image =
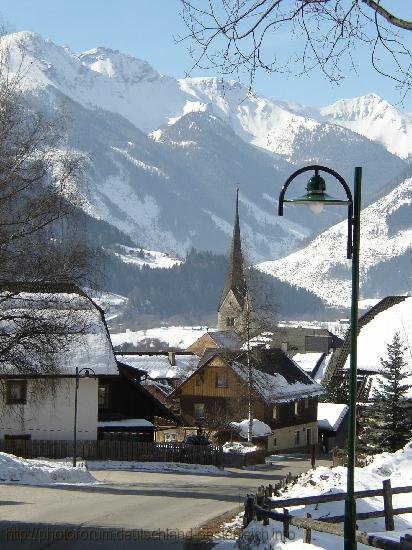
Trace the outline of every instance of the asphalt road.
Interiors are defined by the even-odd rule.
[[[287,460],[280,460],[268,468],[249,471],[231,469],[224,475],[210,475],[178,473],[160,473],[129,471],[93,471],[93,475],[102,483],[94,486],[55,486],[45,487],[7,484],[0,487],[0,545],[10,550],[29,548],[33,550],[47,549],[56,550],[107,548],[125,549],[132,548],[158,549],[165,548],[177,549],[191,547],[192,529],[223,513],[242,509],[244,496],[249,492],[255,492],[257,486],[274,482],[290,471],[294,475],[310,468],[308,460],[295,458]]]

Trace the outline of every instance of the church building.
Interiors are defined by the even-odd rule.
[[[230,253],[228,270],[224,287],[221,296],[218,309],[218,331],[234,331],[241,335],[245,330],[245,312],[247,296],[247,288],[245,280],[243,254],[242,256],[239,216],[239,190],[237,190],[234,226]]]

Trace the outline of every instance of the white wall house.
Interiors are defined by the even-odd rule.
[[[76,384],[76,367],[80,370],[80,374],[85,374],[85,369],[92,369],[97,377],[80,377],[77,396],[77,436],[79,440],[92,440],[97,438],[98,413],[98,375],[118,375],[116,361],[102,310],[86,295],[73,285],[47,285],[47,292],[36,292],[33,283],[26,287],[20,283],[8,300],[3,301],[0,307],[0,335],[4,335],[10,326],[2,324],[2,318],[10,317],[10,311],[21,319],[22,313],[33,312],[43,318],[50,316],[57,321],[60,317],[68,327],[69,336],[66,343],[56,346],[57,350],[52,356],[45,357],[46,365],[42,365],[44,353],[31,353],[27,362],[14,360],[12,354],[9,362],[0,364],[0,439],[23,438],[42,440],[69,440],[73,439]],[[55,370],[50,374],[51,360]],[[5,297],[5,291],[0,288],[0,295]],[[7,340],[8,334],[2,338]]]

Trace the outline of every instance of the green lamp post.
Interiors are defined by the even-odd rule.
[[[347,258],[352,260],[352,285],[350,339],[350,361],[348,399],[348,432],[347,493],[345,501],[344,528],[344,550],[356,550],[356,504],[354,496],[354,482],[356,439],[356,404],[357,382],[357,346],[358,324],[359,272],[360,224],[362,167],[355,167],[353,200],[349,186],[337,172],[329,168],[317,165],[313,165],[299,169],[290,176],[285,183],[280,193],[278,207],[278,215],[283,216],[283,203],[300,204],[307,205],[313,213],[320,213],[326,205],[339,205],[347,207],[348,236],[347,241]],[[298,176],[307,171],[316,171],[306,186],[307,193],[301,197],[286,199],[285,194],[291,182]],[[337,179],[344,189],[346,194],[346,199],[336,199],[327,194],[325,181],[319,172],[325,172]]]

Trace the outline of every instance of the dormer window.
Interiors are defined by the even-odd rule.
[[[226,320],[226,326],[229,327],[234,327],[235,325],[235,318],[233,317],[227,317]]]
[[[278,421],[279,419],[279,407],[278,405],[274,405],[273,407],[273,411],[272,415],[273,421]]]

